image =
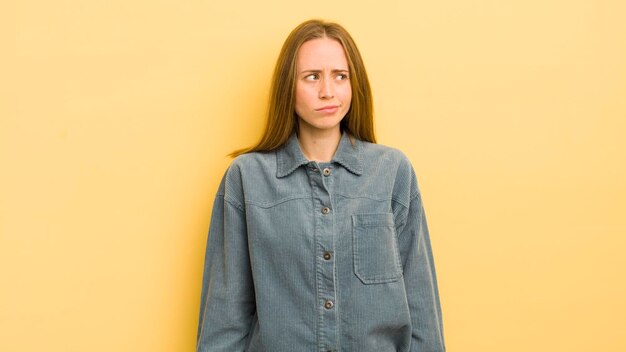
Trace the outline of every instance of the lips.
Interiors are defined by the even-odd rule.
[[[325,106],[318,109],[316,109],[316,111],[326,113],[332,113],[338,110],[339,106],[337,105],[327,105],[329,106]]]

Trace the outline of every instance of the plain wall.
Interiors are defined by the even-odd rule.
[[[230,160],[225,154],[258,140],[264,121],[270,76],[281,44],[293,27],[310,17],[339,21],[351,32],[361,50],[373,85],[379,142],[403,150],[414,163],[425,202],[439,278],[448,350],[465,352],[590,351],[626,351],[626,47],[626,2],[618,0],[404,1],[215,1],[25,0],[0,3],[0,351],[95,351],[162,352],[194,350],[204,252],[213,197]]]

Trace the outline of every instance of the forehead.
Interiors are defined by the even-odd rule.
[[[341,69],[348,70],[348,64],[344,49],[339,41],[324,37],[310,40],[302,44],[298,52],[297,59],[297,65],[299,70],[316,69],[328,68],[333,69]]]

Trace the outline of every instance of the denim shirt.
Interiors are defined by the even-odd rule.
[[[333,159],[327,163],[308,161],[300,149],[296,134],[292,135],[284,147],[274,152],[242,154],[234,160],[222,180],[214,202],[206,253],[197,342],[197,352],[310,352],[340,351],[344,352],[445,351],[439,297],[428,230],[414,170],[406,157],[396,149],[353,139],[344,132]]]

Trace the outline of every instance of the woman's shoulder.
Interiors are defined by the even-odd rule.
[[[365,168],[369,168],[373,173],[378,175],[381,170],[388,178],[393,180],[394,187],[394,193],[398,198],[404,199],[408,205],[408,200],[416,196],[419,192],[419,188],[417,184],[417,178],[415,170],[408,156],[400,149],[382,144],[363,142],[363,160]]]
[[[270,167],[275,164],[275,152],[272,151],[268,152],[249,152],[241,154],[235,157],[231,162],[229,166],[229,170],[231,169],[240,170],[244,170],[252,168],[258,170],[259,167]]]
[[[244,195],[243,186],[246,179],[257,179],[267,173],[275,173],[275,161],[274,152],[248,152],[237,156],[233,159],[227,168],[223,176],[218,189],[218,194],[223,196],[235,204],[243,204]]]
[[[412,168],[411,163],[409,159],[405,153],[399,149],[387,145],[362,141],[360,142],[363,147],[362,153],[364,162],[373,161],[377,160],[391,163],[398,166],[402,166]]]

